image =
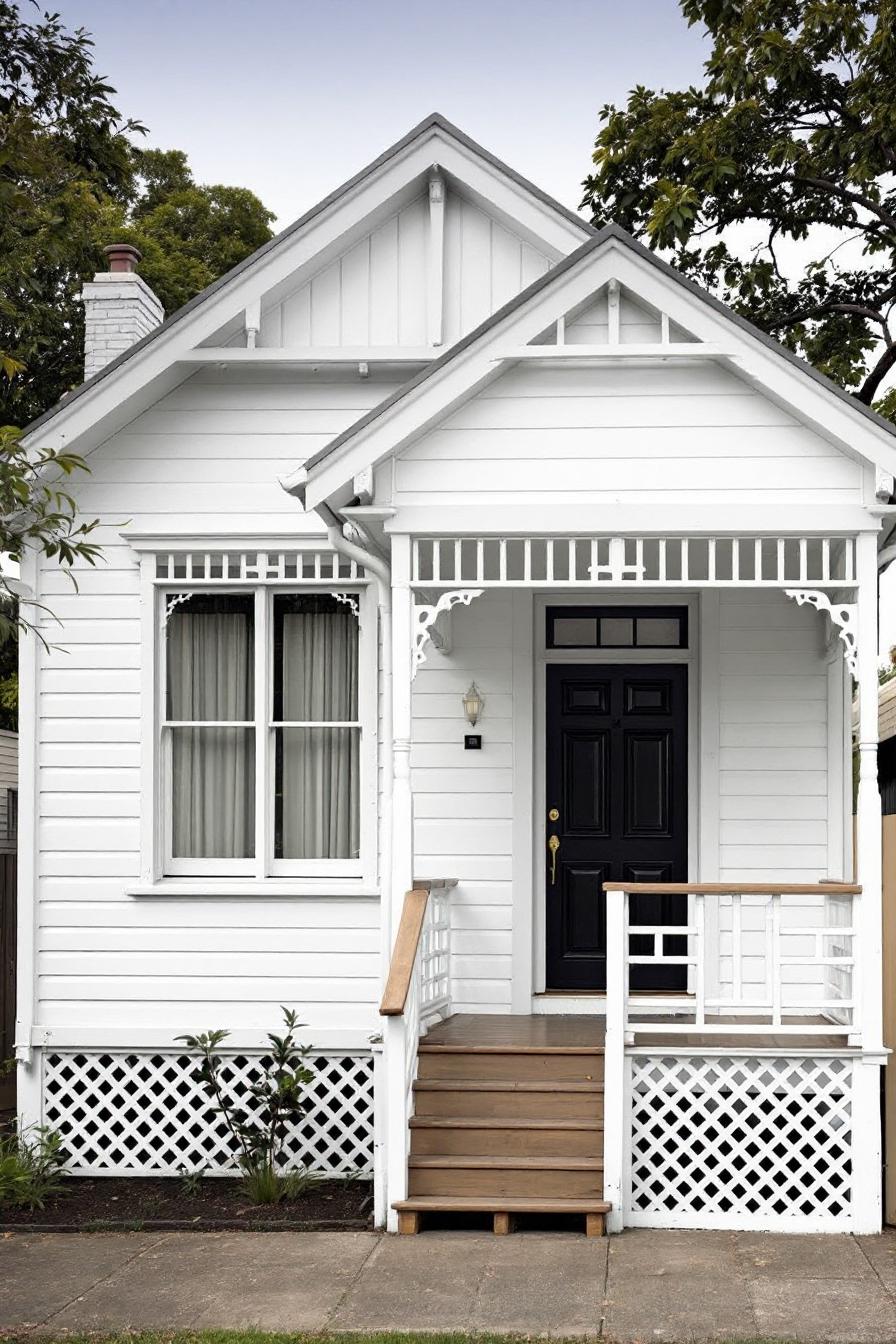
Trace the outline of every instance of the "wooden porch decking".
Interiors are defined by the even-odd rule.
[[[604,1047],[604,1025],[602,1016],[585,1014],[555,1015],[455,1014],[431,1029],[423,1039],[426,1045],[464,1047],[471,1050],[510,1049],[551,1050]],[[635,1044],[640,1047],[674,1047],[724,1049],[741,1048],[809,1051],[816,1049],[845,1051],[843,1035],[808,1034],[804,1036],[765,1033],[752,1035],[689,1032],[671,1037],[663,1033],[638,1031],[635,1035]],[[793,1017],[793,1023],[807,1026],[822,1026],[826,1021],[821,1015]],[[763,1019],[757,1015],[742,1015],[738,1020],[745,1024],[763,1024]]]

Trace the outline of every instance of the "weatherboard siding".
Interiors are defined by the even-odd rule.
[[[75,482],[81,513],[100,517],[103,557],[96,567],[78,566],[78,591],[58,568],[44,565],[40,575],[41,597],[62,623],[42,622],[50,648],[38,653],[37,1022],[58,1038],[86,1030],[151,1030],[160,1043],[182,1030],[218,1025],[234,1030],[260,1030],[276,1024],[282,1002],[295,1006],[310,1031],[343,1031],[362,1043],[377,1024],[376,1004],[380,980],[378,901],[323,896],[234,898],[126,897],[140,875],[141,760],[150,744],[141,741],[139,573],[136,554],[119,535],[128,529],[184,535],[267,532],[300,538],[321,532],[320,520],[305,516],[277,482],[317,447],[390,392],[395,384],[369,379],[303,381],[276,373],[256,377],[208,370],[191,378],[90,455],[91,474]]]
[[[497,504],[529,503],[549,490],[554,502],[653,503],[668,505],[673,529],[675,504],[703,503],[848,505],[860,501],[861,467],[727,369],[708,364],[643,368],[593,367],[578,369],[517,366],[501,376],[401,453],[395,464],[395,504],[469,504],[471,482],[478,500],[493,500]]]

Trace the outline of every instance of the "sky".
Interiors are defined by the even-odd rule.
[[[578,208],[601,109],[606,103],[622,103],[633,86],[677,88],[700,80],[708,46],[699,28],[688,28],[674,0],[368,0],[61,0],[50,1],[68,27],[84,27],[94,35],[97,69],[117,91],[116,106],[149,127],[143,144],[186,151],[197,181],[250,187],[275,214],[281,229],[397,140],[430,112],[439,111],[506,162],[571,208]],[[896,564],[883,580],[881,650],[896,642]]]

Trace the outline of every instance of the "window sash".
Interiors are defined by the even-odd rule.
[[[167,644],[164,612],[171,597],[185,588],[184,584],[157,587],[157,627],[159,631],[160,713],[157,722],[157,798],[162,814],[160,868],[162,876],[224,876],[265,878],[283,876],[362,878],[369,863],[371,836],[364,818],[369,809],[369,792],[375,781],[376,724],[365,727],[363,717],[365,672],[371,666],[369,625],[368,587],[353,587],[363,613],[357,627],[359,680],[358,717],[350,720],[278,720],[273,717],[274,662],[273,596],[284,591],[283,587],[263,584],[254,586],[254,718],[250,720],[175,720],[167,718]],[[275,791],[276,733],[281,730],[317,729],[337,728],[353,730],[358,734],[359,857],[353,858],[275,859]],[[216,727],[255,729],[255,853],[253,859],[176,858],[173,853],[173,734],[176,729]],[[287,590],[290,594],[320,593],[320,589],[304,589],[298,585]],[[211,591],[200,584],[186,587],[200,595]],[[232,591],[245,594],[245,586]]]

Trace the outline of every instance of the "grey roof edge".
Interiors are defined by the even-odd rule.
[[[858,401],[848,392],[720,300],[686,277],[617,224],[611,222],[605,225],[580,247],[536,280],[454,345],[441,356],[307,459],[303,466],[310,472],[427,380],[436,375],[456,357],[572,267],[607,241],[616,240],[678,284],[694,297],[705,303],[774,353],[808,376],[826,391],[834,393],[840,400],[880,429],[896,437],[896,425]]]
[[[496,169],[547,207],[578,227],[586,236],[596,234],[593,226],[501,160],[438,112],[433,112],[421,120],[403,136],[272,238],[166,318],[158,327],[129,348],[27,425],[22,436],[28,436],[68,409],[84,395],[94,390],[101,382],[179,323],[209,298],[223,289],[352,191],[429,131],[439,129]]]

